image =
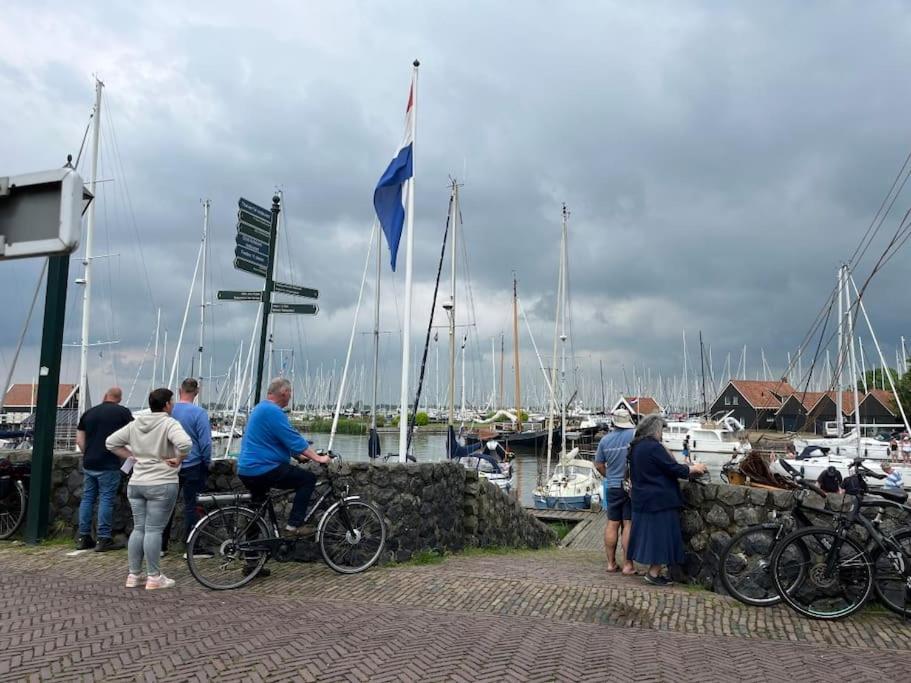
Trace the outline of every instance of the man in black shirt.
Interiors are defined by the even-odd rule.
[[[99,553],[113,548],[112,531],[113,508],[121,477],[121,460],[105,448],[105,440],[113,433],[133,420],[131,412],[120,404],[122,393],[120,387],[111,387],[106,393],[102,403],[87,410],[81,417],[77,426],[76,443],[83,455],[84,489],[79,511],[79,535],[76,546],[80,550],[95,548]],[[98,502],[98,544],[92,538],[92,518],[96,498]]]
[[[817,477],[817,483],[820,489],[827,493],[840,493],[843,481],[843,475],[833,466],[829,466]]]

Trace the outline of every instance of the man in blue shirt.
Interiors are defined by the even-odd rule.
[[[207,412],[195,402],[199,393],[199,384],[196,378],[186,378],[181,384],[179,391],[179,401],[173,405],[171,416],[179,422],[192,441],[192,448],[188,456],[182,461],[179,478],[184,506],[184,542],[188,539],[190,532],[198,520],[197,509],[198,495],[205,488],[211,464],[212,452],[211,425]],[[170,533],[170,521],[162,539],[162,551],[166,552]],[[197,557],[212,557],[211,552],[202,552],[198,548]]]
[[[635,573],[634,566],[625,554],[629,545],[632,511],[629,495],[623,487],[623,483],[626,473],[628,447],[635,433],[635,426],[631,419],[629,412],[623,409],[618,409],[612,412],[612,420],[613,430],[603,437],[599,442],[594,461],[595,467],[604,478],[602,486],[602,501],[608,520],[605,531],[605,547],[609,572],[615,572],[619,570],[616,559],[618,537],[622,534],[622,544],[624,552],[623,575],[631,575]]]
[[[328,463],[331,457],[315,453],[308,441],[293,428],[283,409],[289,404],[291,396],[291,384],[286,378],[276,378],[269,383],[266,400],[257,404],[251,413],[245,428],[237,469],[239,478],[251,493],[254,502],[261,502],[268,494],[271,488],[292,489],[296,491],[285,530],[288,535],[301,536],[312,534],[316,528],[303,525],[308,503],[315,487],[316,476],[308,470],[291,465],[288,459],[293,458],[299,462],[307,459],[320,463]]]

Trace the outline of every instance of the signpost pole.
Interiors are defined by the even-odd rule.
[[[57,401],[61,363],[69,266],[69,254],[49,256],[43,329],[40,356],[40,363],[29,496],[25,535],[28,544],[37,544],[47,536],[56,423]],[[85,398],[79,397],[80,410]]]
[[[280,198],[276,195],[273,197],[268,260],[265,285],[263,293],[263,303],[257,366],[256,382],[254,394],[255,403],[259,403],[261,396],[265,355],[268,331],[268,321],[270,313],[274,274],[274,268],[278,218],[280,211]]]

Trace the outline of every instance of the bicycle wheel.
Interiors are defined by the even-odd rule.
[[[328,566],[339,573],[350,574],[358,573],[366,570],[378,560],[385,545],[386,529],[382,515],[371,504],[361,501],[342,501],[336,503],[328,509],[320,523],[319,534],[319,542],[322,555]]]
[[[746,528],[732,538],[719,557],[719,571],[721,582],[728,593],[742,603],[753,606],[768,606],[778,604],[781,600],[770,573],[771,556],[776,542],[783,535],[782,526],[775,524],[766,524]],[[796,582],[803,579],[799,571],[794,577]]]
[[[273,537],[266,522],[253,511],[243,507],[227,507],[215,511],[202,518],[192,530],[187,543],[187,559],[189,571],[198,582],[212,590],[225,590],[241,587],[253,579],[268,559],[269,554],[266,550],[252,551],[239,549],[239,543],[264,540]]]
[[[840,539],[833,529],[818,527],[807,527],[796,531],[785,538],[775,547],[772,557],[771,572],[776,588],[785,603],[804,616],[817,619],[832,620],[846,617],[860,609],[869,597],[873,584],[873,567],[871,559],[860,545],[849,537]],[[833,566],[829,570],[830,559]]]
[[[27,504],[27,496],[22,481],[8,481],[6,496],[0,497],[0,540],[8,539],[17,531],[25,519]]]
[[[902,569],[906,560],[896,553],[879,551],[874,559],[874,589],[878,598],[886,608],[905,617],[911,617],[911,586]],[[911,528],[897,530],[893,537],[905,553],[911,554]]]

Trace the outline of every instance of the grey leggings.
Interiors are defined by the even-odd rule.
[[[148,576],[160,575],[160,560],[162,537],[162,531],[167,524],[174,507],[178,493],[178,483],[155,485],[128,485],[127,494],[132,511],[134,527],[128,541],[128,552],[129,572],[133,574],[141,574],[143,557],[145,557]]]

